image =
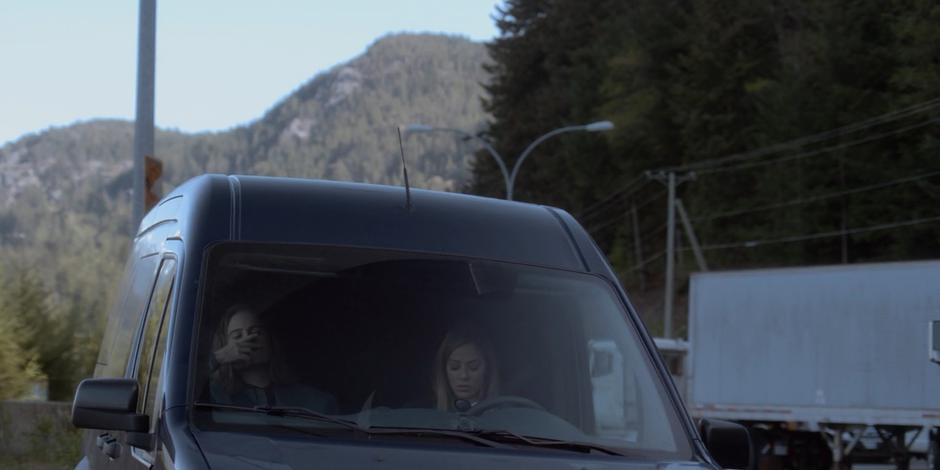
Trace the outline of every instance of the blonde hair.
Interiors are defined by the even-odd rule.
[[[477,330],[466,328],[454,330],[447,334],[442,341],[435,356],[433,376],[433,386],[435,398],[435,405],[438,410],[446,411],[452,408],[456,398],[449,384],[446,372],[447,361],[454,351],[464,345],[473,344],[478,348],[483,356],[485,364],[485,373],[483,389],[484,394],[483,399],[498,395],[498,370],[492,347]]]

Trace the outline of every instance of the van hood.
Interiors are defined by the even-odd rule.
[[[265,469],[278,470],[319,468],[378,469],[445,468],[449,470],[474,469],[496,470],[530,468],[566,470],[579,469],[589,470],[624,469],[647,470],[703,470],[711,467],[693,462],[654,462],[623,459],[587,457],[576,453],[519,451],[518,455],[496,449],[492,452],[481,451],[480,447],[441,444],[423,445],[412,440],[397,442],[370,443],[345,440],[332,442],[315,438],[288,438],[224,432],[197,432],[196,436],[210,469],[251,470]]]

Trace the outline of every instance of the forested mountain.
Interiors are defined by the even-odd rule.
[[[940,5],[930,0],[865,0],[846,3],[823,0],[595,0],[508,0],[496,18],[502,34],[487,46],[493,60],[486,107],[493,119],[488,131],[500,153],[512,157],[548,129],[610,118],[617,127],[607,134],[564,134],[542,144],[521,169],[515,189],[517,199],[558,205],[571,211],[586,225],[611,258],[655,333],[661,318],[667,202],[665,184],[644,174],[647,170],[673,169],[683,182],[677,190],[712,269],[940,258],[940,15]],[[502,196],[502,181],[496,166],[481,154],[474,167],[473,191]],[[679,287],[699,266],[679,225]]]
[[[398,184],[401,174],[396,126],[417,122],[473,130],[481,128],[485,117],[479,104],[486,75],[482,68],[486,53],[482,45],[461,38],[430,35],[392,35],[379,40],[361,56],[317,76],[276,105],[261,118],[248,125],[217,133],[187,134],[164,130],[158,131],[155,153],[165,164],[164,184],[170,187],[193,175],[209,172],[257,174],[321,178]],[[114,183],[116,188],[126,188],[126,182],[114,179],[129,170],[133,139],[133,124],[123,121],[92,121],[30,135],[0,148],[0,207],[8,208],[31,187],[41,187],[55,200],[64,195],[73,198],[85,188],[97,189]],[[415,186],[452,190],[464,182],[466,148],[456,148],[453,139],[415,136],[406,143]]]
[[[51,396],[62,399],[70,394],[75,380],[87,373],[131,233],[130,220],[131,158],[133,154],[133,122],[110,120],[95,120],[29,135],[0,148],[0,276],[0,324],[25,336],[43,335],[44,340],[29,341],[19,356],[25,363],[35,359],[50,378]],[[419,122],[474,131],[483,128],[485,117],[480,105],[487,74],[482,68],[487,53],[482,45],[461,38],[436,35],[391,35],[376,41],[363,55],[320,74],[298,88],[255,122],[223,132],[188,134],[170,130],[157,130],[155,155],[164,162],[164,174],[159,183],[164,192],[188,178],[207,172],[307,177],[392,184],[401,182],[401,162],[396,126]],[[452,191],[463,187],[469,175],[467,161],[474,148],[445,134],[420,134],[407,137],[404,144],[412,186]],[[0,393],[3,388],[4,366],[0,360]]]

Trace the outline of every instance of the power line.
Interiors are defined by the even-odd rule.
[[[636,205],[636,208],[638,211],[642,209],[651,204],[668,193],[667,189],[663,188],[652,196],[644,200]]]
[[[649,239],[665,230],[667,228],[668,224],[664,222],[656,228],[646,234],[641,236],[641,243],[645,243]]]
[[[932,177],[938,175],[940,171],[936,171],[876,184],[847,190],[828,193],[810,197],[770,204],[753,208],[738,210],[693,218],[692,221],[710,220],[783,207],[804,204],[847,195],[876,190]],[[796,158],[800,158],[879,139],[929,125],[936,122],[940,122],[940,118],[936,118],[924,122],[903,128],[831,147],[811,152],[806,152],[773,160],[751,164],[747,166],[756,166]],[[618,222],[620,218],[614,217],[595,229],[594,232],[598,232]],[[708,171],[705,173],[715,173],[743,168],[744,164],[733,167],[720,168]],[[644,235],[641,239],[641,243],[645,242],[650,236],[662,230],[664,226]],[[663,191],[649,200],[645,201],[644,206],[662,195]],[[836,235],[845,235],[840,232]]]
[[[595,203],[583,210],[578,214],[577,218],[581,220],[585,220],[592,217],[591,212],[597,210],[617,198],[623,196],[631,194],[646,186],[644,185],[650,181],[641,174],[627,183],[619,189],[613,192],[602,200]],[[637,183],[645,183],[638,186]],[[629,190],[635,188],[631,191]]]
[[[933,222],[940,222],[940,216],[924,218],[910,220],[902,222],[883,224],[857,228],[816,233],[814,234],[791,236],[773,239],[757,240],[753,240],[742,242],[737,242],[721,243],[702,246],[701,249],[706,251],[736,248],[752,248],[766,245],[804,241],[816,239],[826,238],[885,230],[895,228],[910,226]],[[682,251],[688,251],[692,248],[682,248]]]
[[[660,259],[665,256],[666,252],[665,250],[659,252],[655,255],[645,260],[641,263],[635,264],[634,266],[627,270],[627,272],[634,272],[642,270],[646,266],[651,263]]]
[[[589,213],[598,209],[621,196],[631,194],[637,190],[641,189],[649,181],[641,174],[610,194],[602,200],[598,201],[581,211],[579,215],[581,217],[589,217]],[[645,183],[638,186],[637,185],[638,183]]]
[[[940,221],[940,216],[935,217],[923,218],[901,222],[876,225],[851,229],[785,237],[775,239],[759,240],[715,244],[702,246],[701,250],[714,250],[736,248],[751,248],[764,245],[802,241],[877,231],[922,224],[936,221]],[[772,205],[776,206],[793,205],[849,194],[864,192],[928,178],[933,176],[940,175],[940,171],[934,171],[878,184],[791,201]],[[739,211],[735,211],[695,218],[691,221],[706,220],[733,215],[740,213],[755,212],[768,209],[768,206]],[[634,272],[642,270],[649,264],[662,258],[667,253],[663,250],[632,267],[626,272]],[[663,224],[657,228],[641,236],[641,244],[650,238],[665,229],[667,225]],[[691,251],[692,247],[683,247],[680,251]]]
[[[611,217],[600,225],[592,227],[589,231],[595,234],[618,222],[622,221],[619,215]],[[657,193],[637,205],[635,209],[639,210],[654,202],[666,194],[667,190],[662,189]]]
[[[710,251],[715,250],[737,248],[752,248],[767,245],[802,241],[871,232],[916,225],[933,222],[940,222],[940,216],[921,218],[900,222],[875,225],[844,230],[840,230],[777,238],[776,239],[754,240],[742,242],[736,242],[722,243],[702,246],[701,249]],[[665,256],[666,250],[661,250],[655,255],[646,259],[641,263],[636,264],[627,271],[629,272],[639,271],[649,264]],[[682,247],[679,251],[691,251],[692,247]]]
[[[709,168],[695,171],[696,175],[708,175],[754,168],[808,157],[870,142],[894,135],[903,133],[932,124],[940,122],[940,118],[934,118],[920,123],[860,139],[815,150],[780,157],[773,159],[750,163],[744,163],[733,166],[713,168]]]
[[[821,194],[804,198],[769,204],[746,209],[728,211],[691,218],[692,222],[708,221],[720,218],[729,217],[751,213],[810,203],[843,196],[877,190],[929,178],[940,174],[940,170],[921,174],[876,184],[840,191]]]
[[[637,186],[635,190],[625,194],[621,194],[619,198],[617,194],[615,194],[605,200],[607,201],[615,202],[623,202],[623,198],[632,194],[638,191],[646,186],[645,183],[656,180],[658,175],[651,171],[646,171],[642,174],[647,178],[643,185]],[[582,218],[583,221],[604,213],[603,210],[599,209],[595,213]],[[695,173],[688,173],[686,176],[681,178],[680,184],[687,179],[695,179]],[[617,210],[624,210],[624,207],[620,206],[610,206]],[[664,190],[660,195],[669,192]],[[641,203],[640,207],[646,205]],[[663,177],[666,175],[659,175],[658,176]]]
[[[724,168],[708,169],[729,162],[754,159],[795,147],[823,141],[898,120],[928,111],[940,105],[940,97],[938,97],[915,105],[826,131],[755,150],[704,161],[653,170],[661,172],[699,170],[698,174],[711,174],[727,171],[739,170],[807,157],[871,141],[905,132],[937,122],[937,118],[914,125],[858,140],[821,149],[800,153],[749,165],[740,165]],[[643,186],[633,187],[644,178],[641,174],[616,191],[585,209],[576,217],[583,222],[595,217],[605,205],[616,203],[620,197],[631,194]]]
[[[666,229],[667,225],[665,222],[653,230],[645,234],[641,235],[640,239],[640,243],[642,244],[646,243],[649,239],[658,234]],[[659,252],[659,253],[630,269],[627,271],[634,271],[638,270],[653,261],[664,256],[666,252],[664,250]],[[606,228],[606,225],[602,228]]]
[[[751,163],[746,162],[796,147],[825,141],[896,121],[925,112],[940,106],[940,97],[919,104],[827,131],[752,151],[685,165],[664,168],[658,171],[667,172],[697,170],[701,174],[714,174],[751,168],[809,157],[866,143],[907,132],[939,122],[940,117],[858,139],[826,147]],[[814,202],[847,195],[877,190],[934,176],[940,173],[936,171],[853,189],[828,193],[746,209],[731,211],[694,218],[693,221],[708,220]],[[856,234],[908,226],[937,221],[940,217],[933,217],[894,223],[773,239],[705,245],[701,250],[712,250],[758,246]],[[578,215],[584,224],[609,210],[610,206],[618,209],[624,197],[631,195],[644,187],[641,175],[599,201],[586,208]],[[618,214],[590,230],[596,233],[622,221]],[[637,271],[665,255],[663,251],[628,270]],[[640,239],[641,244],[662,230],[663,226],[646,233]],[[645,206],[663,195],[660,193],[645,201],[640,206]],[[732,162],[738,163],[730,166],[721,166]],[[692,248],[682,248],[683,252]]]
[[[928,111],[940,105],[940,98],[936,98],[909,107],[819,133],[799,138],[758,149],[717,158],[676,166],[664,168],[658,171],[685,171],[703,169],[722,165],[726,163],[758,158],[795,147],[821,142],[887,123],[892,122],[911,116]]]

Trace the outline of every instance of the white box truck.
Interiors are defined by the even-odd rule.
[[[889,462],[906,469],[911,458],[925,458],[930,469],[939,469],[937,428],[940,424],[940,367],[931,360],[940,348],[930,342],[940,338],[940,302],[940,261],[926,261],[699,273],[691,275],[688,341],[673,339],[656,340],[694,417],[731,420],[747,424],[753,431],[763,467],[781,465],[793,468],[846,468],[855,463]]]

